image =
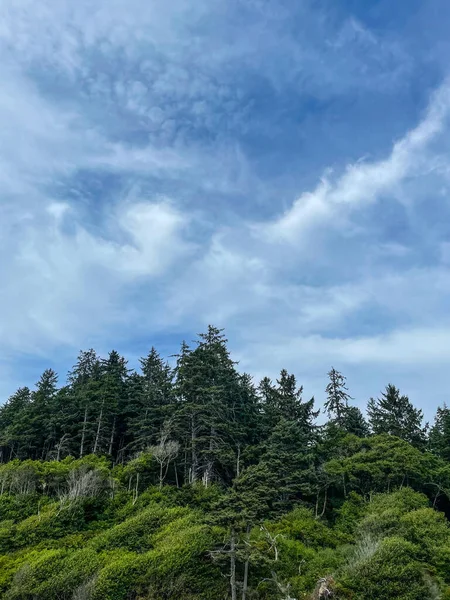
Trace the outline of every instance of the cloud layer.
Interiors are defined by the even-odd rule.
[[[320,398],[328,369],[332,364],[346,373],[354,394],[362,403],[392,379],[429,412],[446,397],[450,293],[449,260],[449,143],[450,83],[435,46],[447,43],[428,1],[405,23],[396,21],[389,8],[358,14],[330,3],[251,1],[146,3],[141,0],[91,2],[4,0],[0,7],[1,90],[0,95],[0,312],[1,393],[6,396],[20,383],[31,383],[40,369],[51,364],[65,372],[79,348],[95,344],[102,352],[115,345],[133,358],[153,344],[172,354],[175,339],[191,338],[209,322],[225,327],[241,366],[260,377],[286,367],[296,372],[308,391]],[[434,41],[419,33],[421,21],[437,29]],[[450,13],[442,2],[441,20],[450,21]]]

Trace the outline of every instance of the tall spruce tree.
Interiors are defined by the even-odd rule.
[[[429,437],[429,445],[430,449],[433,453],[447,461],[450,461],[450,410],[444,403],[444,406],[438,408],[435,417],[434,423],[430,430]]]
[[[124,435],[125,427],[123,416],[128,409],[127,384],[128,373],[127,361],[114,350],[109,353],[108,358],[101,361],[101,390],[97,410],[97,424],[92,453],[106,453],[112,456],[116,455],[117,449],[120,444],[119,439]]]
[[[238,449],[233,438],[232,424],[235,419],[245,415],[242,411],[236,411],[236,399],[239,395],[240,378],[230,357],[223,331],[209,325],[207,333],[200,335],[195,349],[191,351],[187,346],[183,345],[176,368],[176,391],[178,399],[178,408],[177,415],[184,443],[185,454],[186,476],[191,483],[201,479],[206,486],[214,479],[227,479],[237,463],[237,455]]]
[[[297,387],[295,375],[289,374],[287,370],[283,369],[280,373],[280,377],[277,381],[277,386],[273,385],[269,378],[264,378],[261,382],[259,388],[260,398],[265,427],[266,435],[270,436],[275,426],[283,419],[287,421],[295,421],[299,423],[311,433],[314,428],[313,423],[320,411],[314,411],[314,398],[306,402],[302,400],[303,386]]]
[[[128,428],[134,437],[133,448],[140,450],[158,443],[164,424],[171,419],[175,405],[173,381],[173,373],[168,363],[163,360],[153,346],[148,355],[140,359],[141,373],[132,379],[132,391],[130,391],[130,415],[128,421]]]
[[[26,429],[25,425],[28,421],[29,409],[31,402],[31,390],[27,387],[22,387],[15,392],[0,409],[0,434],[1,456],[2,462],[17,457],[27,457],[26,448],[28,444],[28,440],[26,436]]]
[[[80,352],[77,362],[69,373],[68,378],[70,393],[70,401],[72,408],[72,416],[67,417],[69,421],[66,428],[69,433],[71,450],[74,456],[82,457],[92,451],[96,432],[96,426],[97,408],[101,402],[102,374],[101,362],[94,349]]]
[[[387,434],[395,436],[407,441],[413,445],[420,448],[425,446],[426,440],[427,425],[423,426],[423,411],[415,408],[406,395],[402,395],[399,389],[392,384],[388,384],[385,389],[380,398],[376,399],[371,398],[368,403],[367,411],[369,418],[369,424],[372,431],[376,434]]]
[[[348,389],[346,386],[346,378],[333,367],[328,374],[329,380],[326,390],[327,398],[325,402],[325,409],[338,426],[344,427],[346,414],[348,407],[348,401],[353,398],[348,393]]]

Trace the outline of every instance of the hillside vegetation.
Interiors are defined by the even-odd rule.
[[[422,413],[391,383],[377,399],[369,399],[366,418],[352,402],[343,375],[331,368],[323,408],[329,419],[323,424],[313,398],[305,400],[294,376],[283,370],[275,383],[266,377],[257,386],[231,359],[223,333],[211,326],[191,348],[183,343],[173,369],[153,349],[142,359],[140,372],[129,371],[126,360],[114,351],[102,360],[93,350],[81,352],[64,386],[59,387],[56,373],[46,369],[33,391],[21,387],[0,409],[0,597],[9,600],[294,600],[307,599],[400,600],[450,599],[450,422],[450,410],[439,408],[432,428],[423,423]]]

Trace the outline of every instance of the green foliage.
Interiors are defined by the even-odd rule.
[[[274,383],[266,376],[258,386],[232,361],[223,332],[212,326],[190,347],[183,343],[173,370],[153,347],[136,372],[129,371],[126,360],[114,350],[103,359],[92,350],[81,352],[65,386],[58,387],[56,372],[46,370],[33,390],[21,387],[0,410],[0,597],[9,600],[218,600],[233,597],[245,600],[318,599],[326,587],[336,599],[365,600],[450,598],[450,535],[446,516],[450,511],[450,417],[447,407],[440,408],[428,439],[421,412],[391,384],[380,399],[368,402],[370,430],[360,409],[351,405],[344,375],[332,368],[324,400],[330,420],[319,427],[314,399],[303,401],[303,387],[284,368]]]
[[[126,600],[129,596],[130,591],[139,586],[139,581],[144,573],[149,559],[146,554],[141,555],[123,550],[115,552],[109,559],[106,565],[100,570],[93,586],[92,600]]]
[[[353,491],[352,491],[341,506],[337,511],[336,528],[346,534],[353,535],[358,524],[362,518],[366,513],[368,509],[368,504],[362,496]]]
[[[184,515],[187,513],[187,509],[179,508],[166,509],[161,506],[153,504],[136,515],[113,527],[96,538],[94,544],[97,549],[106,549],[123,548],[131,551],[140,552],[150,549],[153,545],[152,540],[152,536],[159,528]]]
[[[392,537],[384,539],[373,553],[347,565],[341,580],[342,589],[351,591],[359,600],[381,600],[389,598],[395,598],[399,600],[422,600],[430,597],[430,585],[426,579],[423,566],[417,561],[418,547],[402,538]]]

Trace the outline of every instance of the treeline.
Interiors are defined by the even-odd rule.
[[[256,387],[250,375],[240,373],[231,358],[222,331],[210,326],[207,333],[200,335],[194,349],[183,343],[174,368],[164,361],[154,347],[140,362],[140,372],[130,370],[124,357],[113,351],[105,358],[100,358],[94,350],[82,351],[68,376],[66,385],[58,387],[58,375],[51,369],[45,370],[33,391],[23,386],[0,408],[0,461],[6,462],[14,458],[24,459],[59,460],[67,456],[80,458],[88,454],[107,455],[116,463],[122,463],[149,447],[164,446],[171,442],[171,454],[176,465],[171,466],[170,478],[181,483],[199,480],[230,483],[244,465],[254,461],[259,449],[267,445],[276,428],[297,427],[305,449],[312,447],[329,427],[362,437],[374,434],[394,435],[421,449],[429,448],[446,457],[450,431],[450,412],[446,407],[438,409],[435,426],[429,431],[422,414],[395,386],[389,384],[379,399],[370,399],[367,408],[367,422],[359,409],[353,406],[342,375],[334,369],[330,371],[324,407],[329,417],[327,425],[319,427],[316,420],[319,414],[313,399],[305,401],[294,376],[283,369],[276,383],[265,377]]]

